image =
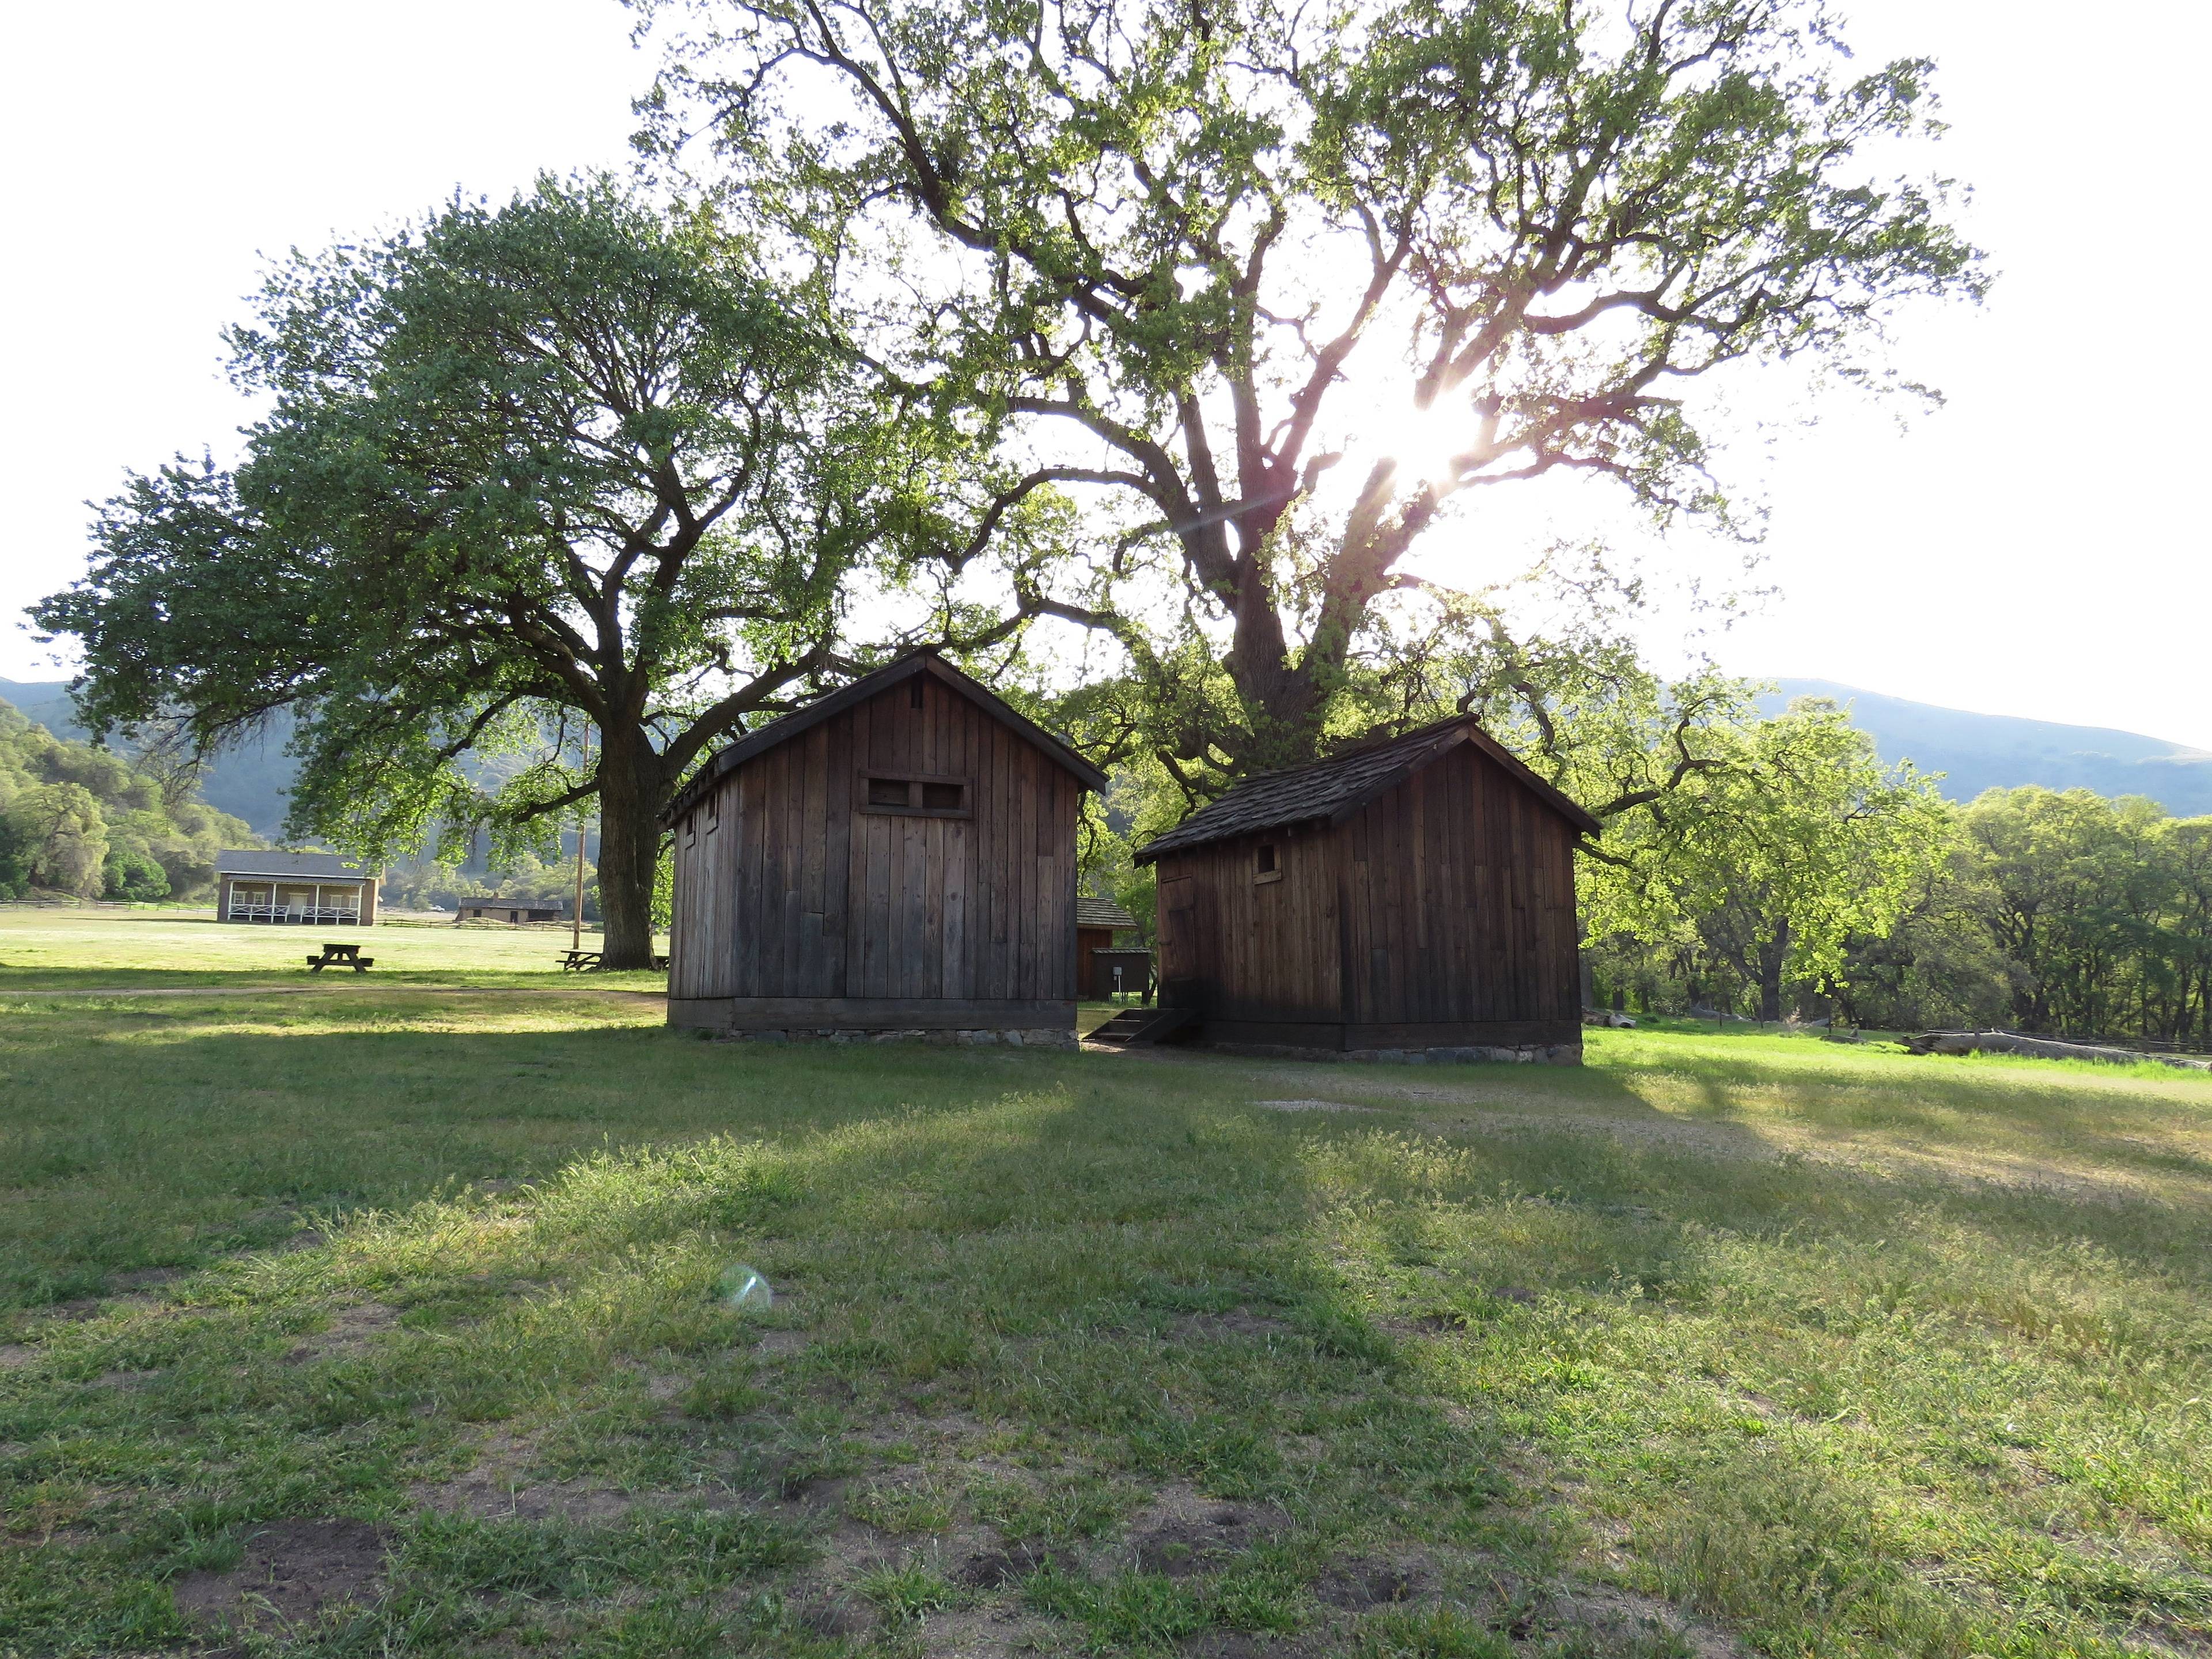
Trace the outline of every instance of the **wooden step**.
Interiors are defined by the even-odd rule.
[[[1125,1048],[1151,1046],[1194,1024],[1194,1017],[1189,1011],[1154,1008],[1131,1008],[1123,1010],[1090,1034],[1087,1040]]]

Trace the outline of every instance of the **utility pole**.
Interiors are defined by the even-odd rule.
[[[583,896],[587,817],[580,810],[577,823],[578,838],[574,905],[572,915],[572,951],[580,951],[581,908]],[[588,774],[592,727],[586,726],[583,737],[583,769]]]

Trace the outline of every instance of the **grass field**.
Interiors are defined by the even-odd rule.
[[[15,985],[60,988],[120,987],[204,988],[328,983],[326,975],[307,975],[303,963],[327,939],[361,943],[376,960],[375,975],[380,982],[513,987],[540,984],[570,945],[570,932],[421,924],[388,925],[369,928],[249,926],[216,921],[208,909],[151,907],[98,909],[0,909],[0,992]],[[640,974],[595,981],[659,991],[662,976]],[[599,949],[597,931],[586,929],[581,948]]]
[[[830,1655],[1593,1656],[2205,1654],[2212,1640],[2212,1081],[2177,1073],[1905,1055],[1795,1038],[1594,1031],[1586,1067],[1359,1067],[1167,1056],[719,1046],[672,1035],[640,987],[563,980],[518,955],[462,962],[387,929],[371,936],[408,974],[245,994],[266,935],[36,915],[0,929],[0,1653]],[[765,1312],[724,1306],[717,1279],[742,1261],[778,1288]],[[125,939],[160,939],[158,966],[133,971]]]

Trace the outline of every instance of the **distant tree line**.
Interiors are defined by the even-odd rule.
[[[2212,817],[2174,818],[2153,801],[2034,787],[1990,790],[1966,805],[1947,802],[1911,767],[1883,768],[1869,738],[1828,702],[1801,699],[1784,716],[1763,720],[1740,698],[1723,696],[1693,742],[1673,747],[1671,763],[1719,761],[1638,813],[1621,817],[1585,858],[1581,890],[1595,1001],[1636,1012],[1710,1012],[1771,1020],[1797,1014],[1881,1029],[1981,1024],[2212,1046]],[[1670,765],[1664,746],[1644,751],[1643,764]]]
[[[113,752],[58,738],[0,701],[0,899],[19,899],[42,893],[74,897],[142,901],[199,896],[211,889],[215,863],[223,846],[257,845],[246,823],[193,799],[190,778],[143,767]]]
[[[1853,1019],[1885,1026],[1999,1022],[2027,1030],[2148,1038],[2212,1048],[2212,817],[2174,818],[2149,799],[2030,787],[1991,790],[1949,814],[1943,859],[1924,875],[1891,934],[1855,940],[1838,987],[1839,1008]]]

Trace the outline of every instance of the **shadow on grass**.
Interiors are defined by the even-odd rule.
[[[1312,1591],[1347,1562],[1416,1559],[1475,1652],[1541,1641],[1575,1534],[1527,1492],[1548,1459],[1619,1460],[1589,1423],[1644,1424],[1639,1389],[1704,1386],[1668,1344],[1750,1291],[1759,1361],[1947,1308],[1957,1261],[1913,1282],[1911,1248],[1932,1227],[1926,1190],[1881,1175],[1771,1158],[1741,1124],[1718,1151],[1537,1128],[1504,1135],[1449,1127],[1450,1103],[1420,1099],[1376,1115],[1258,1110],[1286,1074],[1316,1094],[1381,1085],[1342,1066],[1142,1066],[1116,1057],[713,1047],[651,1030],[227,1031],[233,1011],[181,1009],[10,1034],[7,1134],[26,1158],[3,1223],[20,1296],[164,1255],[206,1271],[78,1325],[40,1328],[41,1350],[0,1379],[10,1527],[58,1529],[61,1548],[7,1552],[0,1635],[38,1645],[63,1630],[109,1645],[179,1638],[166,1586],[266,1521],[332,1513],[393,1526],[398,1543],[377,1639],[492,1641],[541,1616],[504,1600],[516,1550],[630,1562],[629,1535],[468,1534],[422,1516],[422,1489],[465,1469],[495,1424],[546,1481],[771,1508],[823,1483],[945,1477],[956,1510],[1001,1540],[1073,1553],[1067,1582],[1016,1589],[1106,1651],[1139,1651],[1211,1628],[1332,1630]],[[1626,1538],[1636,1580],[1793,1650],[1955,1653],[1996,1634],[2034,1653],[2001,1612],[1969,1613],[1916,1579],[1869,1493],[1804,1439],[1820,1379],[1750,1447],[1735,1405],[1636,1449],[1613,1495],[1640,1504]],[[1147,1569],[1133,1540],[1191,1496],[1259,1506],[1283,1524],[1187,1581]],[[641,1558],[622,1572],[727,1638],[802,1651],[781,1615],[710,1601],[729,1589]],[[1669,1126],[1619,1074],[1455,1074],[1468,1087]],[[789,1293],[778,1349],[708,1294],[717,1273],[741,1255]],[[863,1541],[915,1608],[939,1595],[928,1544],[887,1532]],[[331,1229],[306,1249],[221,1259],[255,1227]],[[611,1641],[612,1612],[579,1606],[562,1639]],[[347,1308],[389,1316],[358,1341],[334,1339]],[[833,1546],[815,1518],[775,1510],[816,1549]],[[1748,1284],[1746,1249],[1789,1259]]]
[[[415,1483],[466,1459],[481,1423],[510,1425],[550,1478],[619,1491],[716,1492],[763,1509],[811,1483],[912,1469],[910,1439],[1010,1440],[950,1467],[999,1535],[1089,1553],[1060,1584],[1013,1592],[1084,1625],[1101,1650],[1152,1650],[1146,1607],[1188,1626],[1280,1630],[1325,1618],[1306,1588],[1344,1550],[1382,1546],[1510,1553],[1517,1579],[1544,1572],[1556,1554],[1538,1522],[1496,1511],[1507,1491],[1496,1428],[1401,1387],[1407,1361],[1317,1233],[1300,1150],[1267,1123],[1070,1058],[711,1049],[654,1035],[457,1036],[437,1046],[441,1085],[427,1089],[408,1037],[209,1036],[166,1043],[172,1068],[285,1062],[374,1082],[378,1107],[319,1149],[235,1088],[194,1128],[168,1121],[172,1158],[156,1159],[179,1203],[258,1176],[262,1195],[343,1181],[374,1200],[326,1244],[216,1265],[143,1307],[41,1332],[46,1346],[3,1395],[9,1477],[69,1543],[9,1559],[16,1609],[70,1607],[70,1633],[97,1643],[173,1641],[185,1634],[162,1589],[180,1573],[222,1566],[252,1527],[304,1514],[335,1514],[394,1528],[395,1559],[380,1633],[477,1640],[512,1627],[510,1549],[487,1542],[459,1567],[450,1526],[419,1512]],[[1261,1504],[1283,1524],[1197,1575],[1151,1570],[1117,1537],[1180,1493]],[[708,1294],[719,1268],[740,1250],[786,1291],[805,1346],[764,1359],[747,1324]],[[533,1086],[504,1109],[551,1133],[518,1146],[493,1079],[577,1063],[581,1045],[601,1061],[584,1087],[603,1109],[586,1128]],[[489,1157],[542,1165],[524,1189],[488,1194],[452,1185]],[[371,1304],[396,1316],[358,1344],[314,1343],[337,1310]],[[1498,1601],[1496,1575],[1472,1564],[1437,1577],[1472,1609]],[[727,1589],[631,1564],[623,1589],[716,1595]],[[678,1414],[647,1384],[667,1370],[697,1377]],[[56,1184],[88,1174],[49,1146],[43,1176]],[[22,1616],[9,1634],[39,1643],[61,1628]],[[572,1633],[596,1632],[605,1610],[577,1607]],[[568,1558],[536,1534],[520,1541],[560,1566]]]

